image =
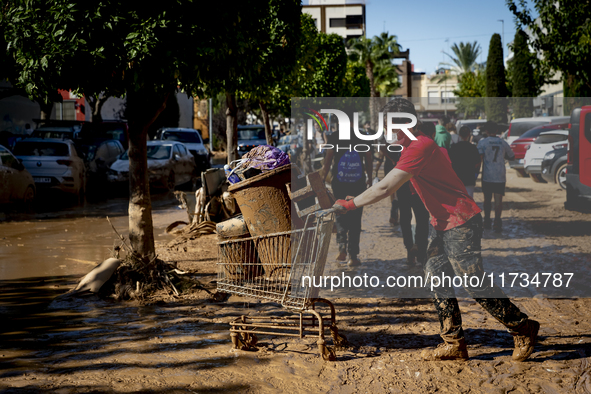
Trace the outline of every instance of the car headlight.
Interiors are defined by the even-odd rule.
[[[207,155],[208,153],[209,152],[205,149],[200,149],[196,151],[198,152],[197,153],[200,155]]]
[[[107,169],[107,175],[117,176],[118,174],[118,172],[112,169]]]
[[[555,153],[547,153],[546,155],[545,153],[544,160],[550,160],[554,158],[555,157]]]

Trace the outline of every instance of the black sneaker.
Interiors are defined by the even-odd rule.
[[[503,232],[502,231],[502,220],[500,219],[495,218],[493,226],[494,231],[497,233]]]

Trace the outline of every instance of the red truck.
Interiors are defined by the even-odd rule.
[[[584,107],[574,109],[571,114],[568,140],[569,142],[566,176],[566,187],[567,198],[565,204],[565,208],[569,210],[582,210],[587,211],[591,210],[591,106],[582,106]]]

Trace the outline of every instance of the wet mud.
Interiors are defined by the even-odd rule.
[[[194,290],[178,298],[164,292],[138,303],[118,303],[91,297],[49,304],[50,299],[72,287],[92,266],[81,263],[60,271],[67,257],[100,261],[102,249],[111,247],[110,226],[100,232],[68,238],[63,233],[82,234],[95,217],[71,219],[0,223],[1,252],[0,301],[0,393],[45,392],[73,393],[112,392],[216,393],[221,392],[345,392],[405,393],[410,392],[540,393],[591,392],[591,302],[589,298],[552,299],[525,288],[511,296],[518,307],[541,323],[538,347],[528,362],[516,363],[511,360],[513,341],[511,335],[476,302],[457,290],[470,359],[466,361],[426,362],[418,360],[422,349],[440,344],[438,318],[430,298],[383,297],[364,288],[365,294],[335,293],[327,296],[336,306],[339,331],[347,336],[350,346],[337,351],[337,362],[324,362],[319,355],[314,334],[301,339],[260,334],[255,351],[232,351],[228,323],[240,315],[263,316],[288,316],[288,312],[274,304],[231,295],[225,302],[212,302],[205,291]],[[563,211],[564,194],[557,186],[524,181],[509,174],[502,235],[486,231],[482,242],[485,270],[500,264],[517,269],[533,264],[576,264],[589,266],[591,216]],[[408,266],[400,232],[388,224],[389,203],[379,203],[374,211],[365,210],[361,240],[361,268],[349,268],[333,261],[335,241],[333,235],[325,275],[341,272],[421,272],[416,266]],[[159,255],[211,289],[216,288],[217,235],[209,235],[167,249],[167,240],[157,235]],[[72,244],[74,249],[52,249],[56,259],[42,263],[42,246],[56,248]],[[155,222],[173,223],[175,210],[165,211]],[[115,217],[114,225],[124,227],[126,216]],[[29,263],[27,271],[4,266]],[[19,240],[30,247],[17,250]]]

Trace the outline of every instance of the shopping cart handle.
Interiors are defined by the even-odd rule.
[[[330,209],[321,210],[314,212],[315,216],[318,217],[322,217],[326,216],[330,214],[337,213],[337,210],[334,208],[328,208]]]

